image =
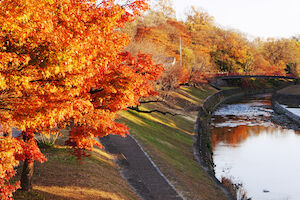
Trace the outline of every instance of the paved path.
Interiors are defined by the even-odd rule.
[[[128,136],[125,139],[119,136],[111,135],[100,139],[102,143],[106,149],[109,153],[114,154],[118,156],[117,163],[121,168],[122,174],[129,183],[143,199],[148,200],[181,200],[183,199],[166,180],[161,175],[153,165],[132,137]]]

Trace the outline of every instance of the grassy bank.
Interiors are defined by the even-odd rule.
[[[122,119],[120,120],[129,126],[131,134],[139,141],[160,169],[181,193],[188,199],[205,199],[210,200],[227,199],[224,195],[210,179],[193,157],[193,130],[198,108],[205,98],[216,91],[208,85],[200,88],[191,88],[183,87],[173,92],[166,97],[167,103],[158,103],[146,104],[139,109],[145,110],[158,109],[164,111],[180,114],[175,116],[169,115],[164,115],[157,113],[146,114],[133,111],[125,111],[121,113]]]
[[[103,150],[97,148],[90,156],[92,157],[84,158],[80,164],[75,156],[70,155],[68,148],[61,146],[57,146],[54,148],[42,149],[43,152],[48,159],[48,161],[42,164],[37,163],[35,167],[35,171],[33,179],[33,192],[25,192],[17,191],[14,196],[15,200],[81,200],[85,199],[98,200],[108,199],[113,200],[121,200],[119,199],[130,200],[139,199],[135,193],[123,179],[120,174],[119,170],[115,163],[113,162],[114,158]]]
[[[293,85],[282,89],[278,91],[279,94],[292,95],[300,95],[300,85]]]

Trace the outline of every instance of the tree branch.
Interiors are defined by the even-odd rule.
[[[0,108],[0,110],[5,110],[12,111],[12,109],[6,108]]]
[[[24,65],[22,62],[19,66],[19,68],[18,66],[16,70],[19,72],[26,68],[27,66],[28,65]]]
[[[180,114],[175,113],[175,114],[170,112],[158,110],[157,109],[151,110],[140,110],[138,106],[134,107],[128,107],[129,109],[134,110],[138,112],[145,113],[151,113],[155,112],[165,115],[166,115],[168,114],[173,116],[182,115]]]
[[[39,82],[58,82],[61,80],[57,79],[52,79],[54,80],[48,79],[39,79],[37,80],[33,80],[29,81],[30,83]]]
[[[147,101],[139,101],[140,104],[155,103],[160,102],[165,102],[161,100],[149,100]]]
[[[94,93],[100,92],[104,90],[105,89],[101,88],[99,89],[91,89],[89,93],[92,94],[96,94]]]

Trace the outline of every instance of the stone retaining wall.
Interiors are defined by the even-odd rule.
[[[274,96],[274,97],[276,100],[278,102],[282,104],[286,104],[294,106],[299,106],[300,104],[300,95],[294,95],[288,94],[276,93]]]
[[[197,160],[201,165],[206,172],[211,178],[228,197],[230,199],[234,199],[230,193],[220,182],[215,176],[213,159],[212,156],[211,133],[210,122],[212,113],[220,104],[224,102],[229,101],[230,97],[235,98],[240,97],[244,95],[243,90],[239,88],[237,89],[223,90],[212,95],[205,99],[202,107],[200,107],[194,129],[194,155]]]
[[[293,121],[298,125],[300,126],[300,116],[297,115],[291,112],[282,106],[276,101],[278,100],[273,99],[272,102],[272,106],[274,110],[278,113],[282,113],[286,115],[289,119]]]
[[[235,89],[223,90],[212,95],[205,99],[202,106],[205,111],[209,112],[213,112],[215,109],[219,104],[220,103],[226,100],[227,98],[228,97],[233,95],[238,94],[242,92],[242,89],[240,88]]]
[[[250,90],[243,90],[238,88],[236,89],[222,90],[212,95],[205,99],[202,106],[199,111],[196,123],[194,129],[194,152],[195,156],[199,155],[202,163],[207,168],[214,173],[214,164],[212,159],[211,138],[211,126],[210,128],[211,115],[216,109],[220,104],[227,103],[232,101],[237,100],[244,96],[249,95],[255,94],[272,93],[276,90],[274,89]]]
[[[211,131],[211,114],[215,111],[217,107],[223,103],[228,103],[232,101],[237,100],[244,96],[249,95],[255,94],[272,93],[278,89],[247,90],[243,90],[240,88],[235,89],[223,90],[212,95],[204,100],[203,105],[199,110],[197,120],[195,124],[194,131],[194,146],[193,144],[194,151],[194,155],[197,160],[201,165],[208,175],[209,174],[213,181],[216,182],[220,189],[224,191],[224,192],[230,199],[234,199],[228,190],[226,190],[220,182],[215,176],[214,168],[214,164],[212,156]]]

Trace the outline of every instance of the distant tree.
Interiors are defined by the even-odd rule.
[[[297,54],[296,59],[296,65],[294,69],[291,70],[295,70],[292,72],[299,77],[300,77],[300,39],[297,40],[295,40],[296,42],[296,56]],[[300,38],[300,36],[298,37]]]
[[[185,16],[186,14],[186,26],[189,31],[193,32],[197,32],[208,29],[214,27],[214,18],[211,16],[206,12],[200,8],[194,7],[196,6],[192,6],[186,11]]]
[[[293,72],[296,67],[298,63],[297,56],[298,58],[297,47],[297,42],[293,40],[287,39],[269,39],[266,41],[261,43],[260,48],[261,48],[261,52],[265,59],[270,62],[271,65],[278,66],[282,71],[285,69],[289,72]]]
[[[272,64],[277,64],[281,62],[287,63],[293,60],[296,56],[295,57],[296,44],[292,41],[288,39],[282,39],[278,40],[274,39],[270,39],[263,43],[263,50],[264,50],[263,54],[266,58],[272,62]]]
[[[246,72],[252,68],[251,66],[253,62],[253,57],[250,45],[247,39],[240,34],[233,31],[228,30],[216,29],[216,36],[214,40],[215,45],[210,52],[212,59],[219,68],[220,71],[231,72],[240,72],[238,73]]]
[[[196,60],[193,50],[187,47],[183,47],[182,50],[182,56],[183,64],[190,68],[195,65]]]
[[[155,12],[159,13],[163,13],[164,16],[169,19],[175,19],[176,17],[176,13],[173,7],[173,1],[171,0],[155,0],[154,3],[153,8],[152,8]]]

